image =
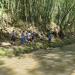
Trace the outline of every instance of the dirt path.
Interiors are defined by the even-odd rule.
[[[35,60],[33,58],[31,54],[27,54],[29,55],[24,55],[24,56],[20,58],[18,57],[9,58],[5,57],[0,59],[5,62],[4,63],[2,66],[3,67],[8,67],[10,70],[11,68],[14,73],[13,75],[30,75],[28,72],[28,70],[36,69],[38,67],[39,63]],[[2,75],[4,75],[3,73]],[[8,69],[8,71],[9,71],[9,70]]]
[[[61,48],[55,48],[48,50],[41,50],[34,52],[30,54],[26,54],[19,57],[11,57],[13,58],[4,57],[0,58],[0,75],[75,75],[75,45],[69,45],[71,46],[67,46],[60,49]]]

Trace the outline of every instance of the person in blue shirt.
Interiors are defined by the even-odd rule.
[[[51,32],[49,30],[48,37],[48,41],[51,42]]]

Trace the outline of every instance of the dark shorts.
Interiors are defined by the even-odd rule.
[[[29,40],[31,43],[32,39],[33,38],[28,38],[28,42]]]
[[[14,36],[13,36],[10,38],[12,39],[10,40],[15,42],[16,41],[16,37]]]

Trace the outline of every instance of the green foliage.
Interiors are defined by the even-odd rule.
[[[46,34],[47,29],[47,25],[49,25],[51,21],[55,22],[55,24],[59,25],[64,32],[65,33],[67,34],[65,34],[66,36],[69,31],[70,33],[73,32],[75,33],[75,0],[0,0],[0,23],[2,23],[0,26],[1,27],[3,25],[3,22],[7,22],[5,23],[9,25],[9,23],[6,21],[7,20],[3,18],[3,14],[6,13],[6,14],[10,13],[11,15],[11,20],[13,20],[13,23],[10,24],[14,26],[17,27],[18,27],[24,30],[27,30],[26,25],[30,25],[28,24],[34,25],[32,24],[33,22],[36,27],[37,25],[37,29],[45,32]],[[14,54],[16,55],[20,55],[22,53],[29,53],[33,51],[33,50],[40,49],[46,49],[52,47],[60,47],[64,45],[70,44],[74,42],[75,42],[75,39],[73,38],[69,38],[69,39],[67,38],[61,41],[61,40],[56,38],[55,42],[49,42],[48,44],[48,41],[39,41],[34,44],[25,45],[23,48],[15,48],[14,53],[12,51],[5,49],[6,48],[0,50],[0,55],[5,56],[5,55],[10,56]],[[6,35],[10,35],[8,33],[6,34],[2,33],[2,37],[0,36],[1,39],[5,39],[8,38],[9,40],[9,36]],[[23,24],[21,23],[19,24],[20,19],[22,22],[23,20]],[[0,33],[1,35],[1,30]]]
[[[43,49],[49,49],[53,47],[54,48],[58,47],[62,47],[66,45],[68,45],[74,43],[75,43],[75,38],[71,38],[73,37],[69,38],[66,38],[63,40],[58,39],[60,38],[56,38],[54,42],[42,41],[43,42],[39,41],[34,43],[27,44],[22,46],[18,46],[12,49],[13,48],[3,48],[5,47],[0,48],[0,56],[6,56],[11,57],[15,55],[16,56],[21,56],[19,55],[23,54],[27,53],[25,54],[30,53],[37,50],[41,49],[45,50]]]
[[[71,37],[72,38],[69,38],[64,39],[63,43],[64,41],[64,45],[72,44],[75,43],[75,38]]]
[[[50,23],[52,21],[53,21],[58,25],[64,30],[69,27],[68,24],[69,24],[71,28],[70,31],[73,27],[75,30],[75,19],[74,21],[75,17],[75,0],[1,0],[0,3],[0,9],[1,9],[0,11],[2,11],[2,16],[4,11],[5,12],[8,13],[6,14],[11,13],[12,17],[13,18],[17,20],[21,20],[20,19],[26,22],[34,22],[34,23],[42,28],[42,30],[46,31],[46,25]]]
[[[48,46],[53,47],[62,47],[63,45],[63,41],[57,38],[56,38],[54,42],[50,43],[50,45]]]
[[[43,48],[43,43],[39,42],[36,43],[36,48],[38,49]]]
[[[9,56],[9,57],[13,56],[13,51],[6,48],[0,48],[0,56]]]
[[[0,56],[2,56],[6,55],[6,52],[2,49],[0,49]]]

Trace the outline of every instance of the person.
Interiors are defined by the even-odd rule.
[[[58,34],[60,39],[63,40],[64,38],[64,34],[62,30],[61,28]]]
[[[16,38],[16,32],[13,30],[11,34],[11,40],[13,44],[15,44]]]
[[[32,32],[32,41],[34,44],[35,36],[35,32]]]
[[[24,44],[25,43],[25,39],[24,30],[21,34],[21,44]]]
[[[28,33],[26,31],[25,40],[27,44],[28,42]]]
[[[28,43],[32,41],[31,33],[30,30],[27,34],[27,37]]]
[[[51,39],[52,35],[50,31],[48,33],[48,41],[51,42]]]

